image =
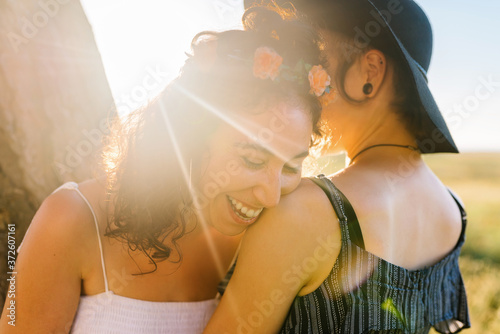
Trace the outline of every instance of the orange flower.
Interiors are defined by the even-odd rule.
[[[282,64],[283,58],[271,48],[267,47],[260,47],[255,51],[254,58],[253,75],[261,79],[265,79],[270,78],[273,80],[278,76],[279,72],[279,68]]]
[[[311,93],[313,93],[317,96],[321,96],[329,85],[331,80],[330,77],[320,64],[312,67],[309,73],[308,77],[311,89]]]

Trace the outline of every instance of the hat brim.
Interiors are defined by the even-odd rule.
[[[419,148],[422,153],[460,153],[454,141],[446,123],[428,86],[426,75],[424,71],[416,61],[411,56],[391,28],[384,17],[376,6],[369,0],[365,0],[376,12],[382,20],[386,22],[384,29],[390,32],[389,36],[391,36],[397,50],[406,61],[407,67],[419,99],[422,106],[425,111],[425,115],[432,125],[426,128],[427,137],[417,139]]]

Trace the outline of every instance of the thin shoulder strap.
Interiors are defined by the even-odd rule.
[[[352,206],[346,197],[333,183],[329,178],[322,174],[321,174],[316,177],[309,178],[315,183],[324,191],[333,207],[339,219],[345,221],[349,234],[350,240],[360,248],[365,249],[364,241],[358,219]]]
[[[461,235],[459,241],[460,242],[464,242],[465,240],[465,232],[467,221],[467,214],[464,208],[464,206],[461,200],[451,189],[447,188],[448,191],[455,201],[460,211],[462,220],[462,228]]]
[[[88,206],[92,214],[94,221],[96,229],[98,241],[100,252],[101,262],[103,273],[104,283],[105,287],[105,291],[108,292],[109,290],[105,264],[104,260],[102,243],[99,231],[99,226],[97,218],[95,213],[91,205],[87,199],[79,189],[77,183],[73,182],[68,182],[63,185],[55,190],[64,189],[72,189],[76,191]]]
[[[464,208],[464,206],[461,200],[456,193],[449,188],[447,188],[448,191],[453,198],[457,204],[461,213],[462,218],[465,219],[467,218],[466,212]]]

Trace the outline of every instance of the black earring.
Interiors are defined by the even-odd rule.
[[[363,93],[366,95],[368,95],[372,93],[373,89],[373,87],[371,83],[366,83],[363,87]]]

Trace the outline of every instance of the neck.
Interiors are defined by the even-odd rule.
[[[342,143],[348,157],[351,161],[358,154],[369,147],[377,145],[382,146],[392,145],[399,146],[407,146],[417,147],[414,137],[407,131],[405,127],[397,118],[395,113],[391,112],[381,113],[382,116],[384,114],[389,117],[382,117],[358,124],[357,128],[345,131],[342,139]],[[397,148],[396,152],[401,152]],[[387,149],[394,150],[387,147]]]
[[[377,144],[366,147],[357,153],[357,154],[350,159],[349,165],[353,164],[358,157],[369,150],[377,148],[388,148],[397,149],[395,148],[402,149],[407,149],[414,152],[419,152],[419,150],[417,147],[410,145],[389,144],[388,144]],[[401,153],[398,153],[398,157],[402,157]],[[396,151],[395,149],[394,152]]]

